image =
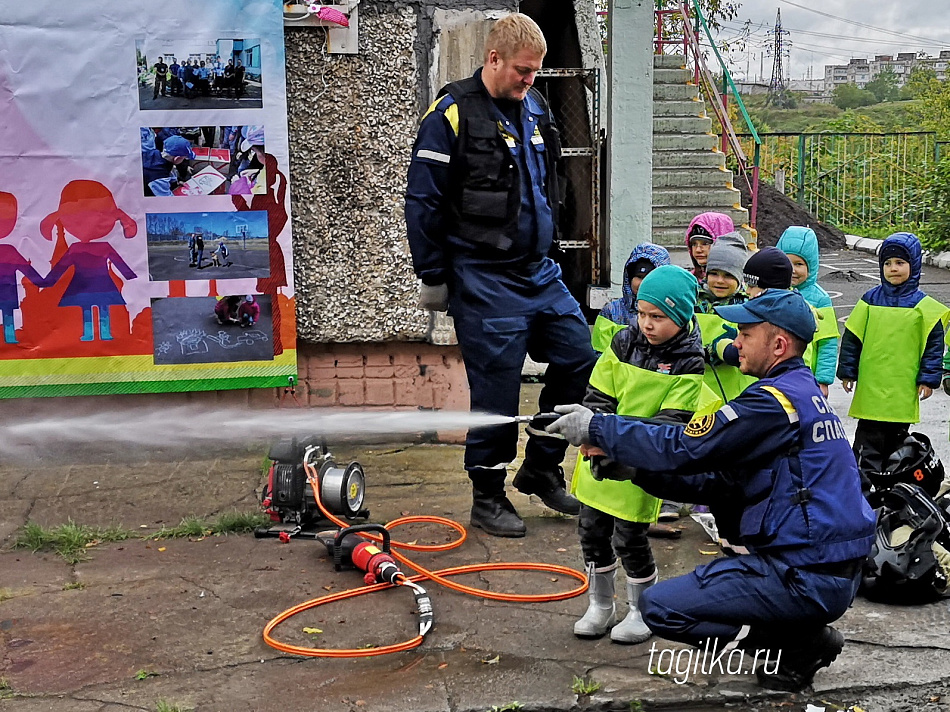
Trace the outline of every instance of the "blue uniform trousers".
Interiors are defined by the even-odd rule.
[[[700,646],[708,639],[734,640],[744,624],[761,632],[770,632],[776,647],[836,620],[847,610],[856,592],[860,577],[844,578],[789,567],[777,558],[751,554],[717,559],[688,574],[658,583],[641,594],[639,608],[645,622],[655,634],[669,640]]]
[[[515,416],[519,411],[521,375],[526,354],[536,361],[548,364],[539,401],[539,411],[550,412],[555,405],[580,402],[597,356],[590,344],[590,332],[579,306],[560,279],[560,270],[552,261],[544,260],[539,270],[522,273],[456,265],[449,310],[455,321],[455,328],[470,387],[472,411]],[[514,460],[517,454],[517,423],[470,430],[466,439],[465,465],[476,484],[496,491],[502,488],[505,476],[504,465]],[[537,468],[546,469],[559,466],[567,446],[566,441],[554,438],[530,436],[524,458]]]

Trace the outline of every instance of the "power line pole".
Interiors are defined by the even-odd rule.
[[[772,37],[772,42],[769,51],[773,59],[773,69],[766,104],[782,107],[789,103],[788,88],[786,77],[786,62],[789,57],[790,43],[787,39],[789,32],[782,28],[780,9],[777,9],[776,21],[773,29],[768,32]]]

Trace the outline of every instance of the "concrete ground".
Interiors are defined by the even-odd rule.
[[[106,440],[78,449],[49,446],[25,459],[0,461],[0,489],[9,493],[0,504],[0,711],[109,712],[164,709],[351,712],[363,711],[448,712],[688,709],[926,711],[950,710],[950,612],[946,602],[904,608],[875,604],[859,598],[838,624],[848,643],[836,663],[817,675],[813,692],[795,695],[762,691],[748,675],[713,671],[683,674],[689,649],[657,639],[633,646],[575,639],[570,629],[586,605],[586,596],[555,603],[512,604],[461,595],[429,583],[437,623],[420,647],[406,652],[358,659],[303,658],[280,653],[262,642],[262,628],[278,612],[312,598],[362,585],[354,571],[335,572],[323,546],[303,539],[286,544],[247,535],[207,536],[161,541],[138,538],[90,547],[85,561],[70,566],[58,555],[11,548],[26,521],[53,527],[69,520],[98,527],[117,523],[143,536],[177,524],[184,516],[256,510],[262,478],[263,444],[238,445],[224,434],[219,446],[126,450]],[[371,521],[384,522],[406,514],[436,514],[467,523],[470,499],[460,446],[402,442],[341,442],[329,443],[339,463],[356,457],[365,467]],[[391,644],[415,635],[415,605],[408,592],[396,588],[306,611],[277,628],[278,639],[299,645],[345,648]],[[432,569],[471,563],[525,561],[582,567],[573,518],[554,514],[516,491],[510,497],[528,523],[525,539],[497,539],[473,529],[462,547],[440,554],[409,555]],[[699,526],[686,518],[681,540],[652,540],[662,578],[679,575],[719,554]],[[825,255],[824,286],[840,292],[835,301],[842,318],[872,281],[862,282],[862,256],[845,252]],[[574,585],[566,577],[544,573],[493,572],[463,576],[464,582],[496,591],[535,593],[562,591]],[[947,424],[950,399],[940,390],[924,404],[920,429],[931,435],[944,462],[950,462]],[[394,534],[403,541],[444,542],[453,536],[442,528],[414,526]],[[950,274],[928,270],[924,290],[950,301]],[[846,413],[848,396],[836,385],[830,399],[840,414]],[[532,412],[538,385],[523,387],[523,412]],[[576,677],[598,683],[596,692],[573,685]],[[63,405],[48,399],[31,405],[37,409]],[[0,403],[5,423],[13,416],[9,405]]]

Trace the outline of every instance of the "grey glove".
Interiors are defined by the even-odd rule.
[[[446,284],[437,285],[433,286],[422,284],[419,297],[418,306],[423,309],[443,312],[447,310],[448,302],[448,288]]]
[[[564,415],[545,428],[546,432],[553,434],[560,434],[571,444],[577,446],[590,443],[589,426],[594,414],[591,410],[579,404],[555,406],[554,411]]]

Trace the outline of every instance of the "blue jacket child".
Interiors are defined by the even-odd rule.
[[[602,309],[595,321],[592,331],[592,346],[596,352],[603,353],[610,345],[614,335],[623,328],[635,322],[638,317],[635,302],[638,285],[646,275],[657,267],[671,264],[669,252],[664,247],[650,243],[641,243],[634,247],[624,267],[622,282],[622,296],[606,304]]]
[[[818,241],[815,233],[810,227],[792,226],[785,230],[775,246],[787,254],[794,263],[800,263],[795,257],[804,262],[807,273],[802,280],[799,269],[793,272],[792,285],[816,311],[819,318],[819,327],[813,343],[813,353],[806,354],[805,361],[813,371],[819,384],[827,386],[834,382],[839,340],[837,322],[830,296],[818,283],[820,262]]]
[[[922,249],[918,238],[909,232],[894,233],[882,243],[878,257],[882,284],[868,290],[857,304],[846,322],[838,360],[837,375],[848,393],[854,386],[854,397],[848,414],[859,420],[853,445],[854,453],[860,458],[862,447],[869,446],[885,457],[897,449],[907,436],[910,424],[919,422],[919,400],[928,397],[941,382],[944,332],[949,313],[946,307],[925,294],[919,287],[922,259]]]

